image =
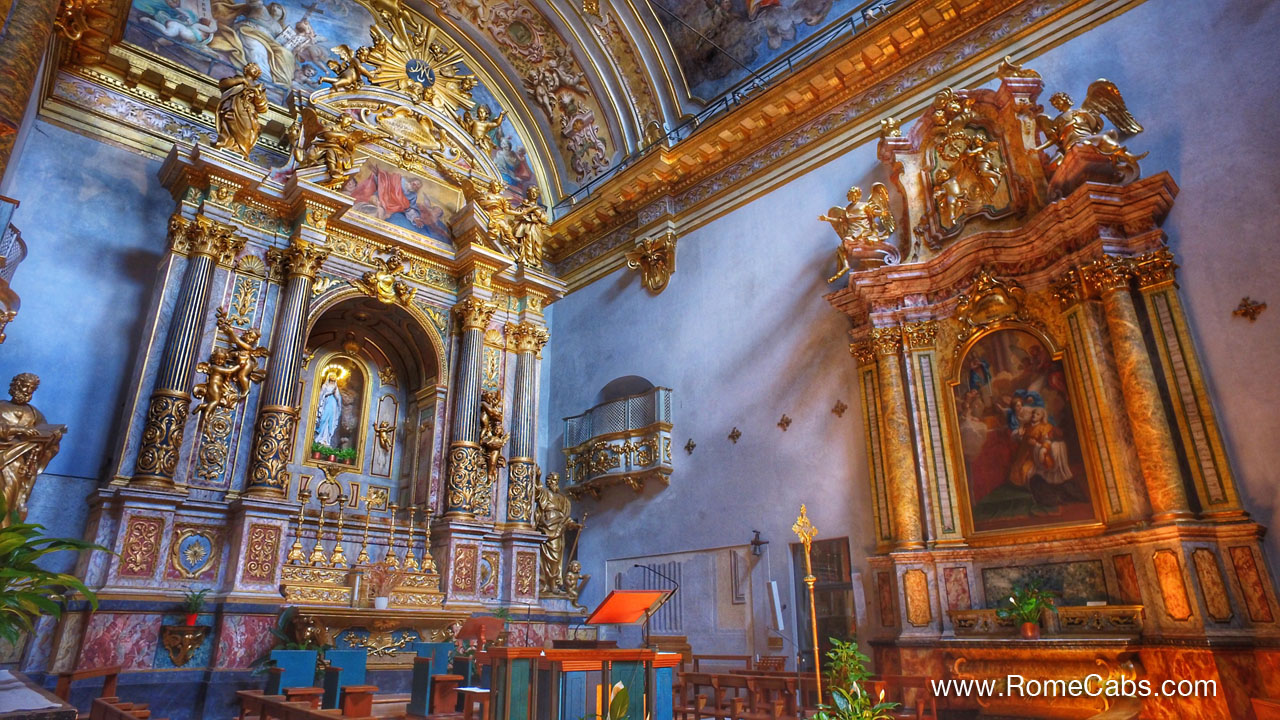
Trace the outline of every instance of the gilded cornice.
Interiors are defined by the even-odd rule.
[[[679,217],[682,234],[845,152],[848,147],[878,137],[881,116],[908,117],[929,104],[942,76],[955,86],[981,84],[996,66],[996,60],[1017,44],[1019,58],[1030,57],[1089,27],[1100,19],[1140,4],[1142,0],[1120,3],[1097,0],[1001,0],[961,3],[920,0],[905,6],[796,72],[791,82],[765,90],[733,112],[708,123],[675,147],[656,149],[613,177],[554,224],[547,252],[573,290],[621,263],[622,245],[635,235],[619,229],[641,227],[652,203],[669,201],[668,212]]]
[[[1068,269],[1050,282],[1050,291],[1063,310],[1085,300],[1095,299],[1108,292],[1119,290],[1128,290],[1134,282],[1142,290],[1157,288],[1174,283],[1178,266],[1174,261],[1172,251],[1164,247],[1138,255],[1125,257],[1105,255],[1089,262]]]

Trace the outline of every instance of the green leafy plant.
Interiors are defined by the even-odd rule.
[[[600,715],[590,714],[582,716],[579,720],[626,720],[629,706],[629,692],[620,680],[615,683],[608,691],[609,698],[605,714]],[[650,719],[647,713],[645,720]]]
[[[311,446],[311,453],[319,455],[323,457],[333,457],[337,460],[347,462],[354,461],[357,455],[356,448],[337,449],[319,442],[313,442]]]
[[[1021,623],[1039,623],[1043,611],[1057,612],[1055,601],[1056,592],[1043,588],[1039,579],[1034,579],[1028,583],[1015,587],[1013,593],[1006,601],[1005,605],[997,609],[997,615],[1003,619],[1014,619]]]
[[[187,614],[197,614],[201,612],[204,607],[209,589],[206,588],[198,591],[192,590],[188,591],[184,594],[183,607]]]
[[[0,528],[0,638],[16,645],[22,632],[33,632],[36,619],[42,615],[60,617],[65,599],[76,593],[84,596],[94,610],[98,607],[96,595],[85,587],[81,580],[72,575],[47,571],[38,565],[37,560],[50,554],[65,551],[80,552],[109,551],[101,546],[75,539],[45,537],[42,525],[19,522],[17,512],[9,513],[0,496],[0,517],[8,517],[10,525]]]
[[[823,705],[813,720],[893,720],[892,712],[899,703],[884,701],[884,693],[882,689],[878,702],[874,701],[856,684],[851,691],[840,687],[831,688],[832,705]]]
[[[892,712],[899,704],[895,702],[885,702],[883,690],[878,700],[874,700],[861,688],[871,675],[866,666],[871,659],[860,652],[855,641],[847,641],[830,637],[831,648],[826,654],[826,679],[831,695],[832,704],[820,706],[819,712],[815,716],[815,720],[884,720],[892,718]]]
[[[831,649],[826,653],[825,678],[828,686],[850,689],[858,686],[870,677],[870,672],[865,668],[871,659],[859,651],[857,643],[853,641],[846,641],[830,637]]]

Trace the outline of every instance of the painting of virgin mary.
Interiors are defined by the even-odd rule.
[[[365,377],[359,365],[347,358],[337,357],[326,363],[316,374],[309,452],[311,461],[336,462],[351,465],[358,465],[363,442],[362,421],[365,411]]]
[[[978,532],[1090,521],[1095,517],[1063,365],[1036,335],[1020,330],[1003,330],[984,336],[970,348],[961,363],[960,381],[954,384],[955,402],[973,529]]]

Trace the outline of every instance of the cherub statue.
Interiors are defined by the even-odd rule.
[[[345,43],[333,48],[333,52],[339,56],[340,60],[329,59],[326,64],[333,73],[335,77],[323,77],[320,82],[331,84],[335,91],[349,91],[357,89],[366,83],[373,84],[373,77],[363,65],[368,56],[369,50],[363,47],[359,48],[354,52]]]
[[[387,137],[384,133],[369,131],[355,126],[355,120],[352,116],[344,114],[334,124],[323,121],[311,106],[300,109],[301,124],[301,152],[295,151],[295,157],[299,158],[299,167],[309,167],[324,164],[328,177],[327,184],[331,187],[341,186],[353,169],[355,149],[361,144],[370,140]]]
[[[530,186],[526,192],[524,201],[512,209],[513,229],[517,259],[528,268],[541,268],[545,236],[549,222],[548,214],[539,199],[540,193],[538,186]]]
[[[247,63],[241,75],[224,78],[219,83],[221,94],[216,113],[216,124],[217,136],[214,143],[214,148],[235,150],[247,160],[258,139],[261,130],[259,118],[269,107],[264,85],[257,81],[261,74],[261,68],[255,63]]]
[[[575,609],[582,611],[586,611],[587,607],[579,603],[579,598],[582,590],[591,578],[591,574],[582,574],[580,561],[574,560],[569,562],[564,577],[565,592]]]
[[[476,204],[488,218],[487,239],[493,249],[513,257],[519,257],[521,243],[516,234],[515,226],[517,209],[511,205],[510,201],[504,194],[505,186],[499,179],[493,179],[485,183],[483,178],[477,178],[461,173],[443,161],[438,154],[432,154],[432,159],[437,169],[444,178],[461,189],[466,199]]]
[[[226,336],[233,348],[230,352],[235,370],[232,376],[238,387],[240,396],[246,395],[252,383],[260,382],[266,378],[266,371],[258,366],[256,359],[269,356],[269,351],[257,344],[262,334],[258,328],[251,328],[238,335],[223,309],[219,308],[216,310],[217,326]]]
[[[392,448],[394,435],[395,426],[390,422],[386,421],[381,421],[374,424],[374,432],[379,446],[386,452],[390,452]]]
[[[965,193],[960,185],[958,177],[950,167],[937,170],[933,192],[933,198],[938,210],[941,223],[944,228],[953,227],[964,214],[967,202]]]
[[[231,354],[226,348],[214,346],[208,361],[199,362],[196,366],[196,371],[206,375],[205,382],[197,384],[192,391],[193,397],[204,402],[195,409],[196,414],[202,417],[209,408],[218,408],[231,409],[238,403],[240,395],[232,378],[237,369],[232,361]]]
[[[897,259],[897,251],[889,242],[890,237],[897,227],[891,213],[887,187],[882,183],[877,182],[872,185],[869,200],[862,201],[862,189],[857,186],[851,187],[847,194],[848,204],[844,207],[833,207],[818,219],[829,223],[841,239],[837,252],[838,269],[836,274],[829,278],[828,283],[834,282],[851,270],[856,262],[865,259],[878,258],[887,262]]]
[[[1104,131],[1103,116],[1110,120],[1119,132],[1127,136],[1142,132],[1143,128],[1129,111],[1116,85],[1109,80],[1100,79],[1090,84],[1084,101],[1079,109],[1073,109],[1073,101],[1069,95],[1059,92],[1052,95],[1049,102],[1060,112],[1054,119],[1042,114],[1037,117],[1037,127],[1046,135],[1046,141],[1035,149],[1043,150],[1053,146],[1059,151],[1049,164],[1050,173],[1056,169],[1071,149],[1079,146],[1087,146],[1108,158],[1115,169],[1119,182],[1128,182],[1139,177],[1138,163],[1146,154],[1135,156],[1120,144],[1116,129]]]
[[[364,273],[361,279],[356,284],[379,301],[386,304],[397,303],[407,306],[416,294],[416,288],[412,288],[401,278],[406,266],[405,258],[399,248],[393,248],[387,258],[373,258],[376,269]]]
[[[495,485],[498,479],[499,472],[506,464],[506,460],[502,456],[502,450],[508,441],[509,435],[503,425],[503,413],[501,397],[499,391],[483,391],[481,399],[481,426],[480,443],[485,452],[489,486]]]
[[[474,117],[469,109],[464,109],[460,121],[461,126],[481,149],[487,153],[492,153],[495,148],[494,142],[489,134],[492,130],[500,126],[506,116],[506,111],[501,111],[497,117],[493,117],[490,109],[487,105],[481,104],[476,107]]]

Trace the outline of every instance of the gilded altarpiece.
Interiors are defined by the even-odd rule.
[[[1039,74],[1004,62],[996,89],[945,89],[908,129],[886,118],[878,151],[896,195],[877,185],[865,203],[856,187],[844,212],[828,212],[850,270],[847,283],[826,298],[850,319],[864,419],[877,554],[868,559],[877,582],[868,632],[880,673],[1002,680],[1010,671],[1045,679],[1083,677],[1087,672],[1165,680],[1189,645],[1218,663],[1198,664],[1198,673],[1236,690],[1194,700],[1070,698],[1052,701],[1006,697],[966,701],[976,709],[1009,717],[1088,717],[1107,709],[1156,718],[1245,716],[1242,699],[1276,661],[1275,583],[1258,562],[1262,529],[1243,512],[1175,282],[1177,266],[1161,226],[1178,191],[1168,172],[1142,177],[1127,145],[1141,129],[1114,83],[1097,80],[1078,109],[1062,94],[1048,115],[1038,101],[1043,88]],[[1018,628],[995,614],[1012,590],[1034,580],[1057,593],[1060,608],[1043,620],[1045,641],[1012,643]]]
[[[60,625],[42,627],[54,671],[119,664],[129,672],[167,669],[159,628],[176,621],[155,604],[176,603],[187,590],[209,589],[211,633],[184,668],[245,669],[269,644],[274,605],[297,605],[345,646],[377,649],[375,665],[405,669],[412,663],[407,640],[448,638],[460,619],[507,603],[540,604],[536,582],[540,535],[528,518],[536,441],[540,349],[548,341],[544,308],[564,294],[564,284],[541,269],[541,241],[546,222],[530,171],[516,190],[505,187],[513,171],[490,152],[494,139],[462,124],[477,102],[461,51],[445,45],[423,18],[408,11],[372,30],[372,42],[325,83],[290,102],[297,131],[286,149],[266,139],[250,153],[238,152],[241,143],[178,142],[167,155],[160,176],[176,202],[168,229],[169,247],[159,267],[108,482],[92,497],[87,536],[118,554],[97,554],[76,570],[112,607],[91,615],[70,611]],[[487,441],[483,472],[465,477],[474,491],[455,507],[447,488],[460,471],[451,455]],[[368,579],[377,562],[392,562],[410,572],[389,594],[390,610],[374,610]],[[563,637],[574,612],[556,599],[538,621]],[[416,53],[432,68],[433,89],[405,79],[405,58]],[[253,82],[246,68],[220,67],[233,82]],[[135,3],[133,35],[151,27]],[[270,127],[281,111],[274,106],[255,119]],[[523,452],[502,441],[518,434]]]

